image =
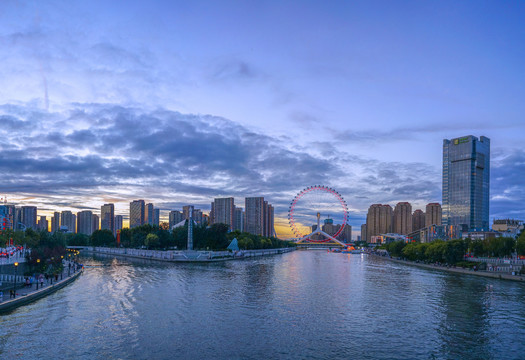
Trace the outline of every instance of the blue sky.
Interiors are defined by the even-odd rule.
[[[102,202],[115,201],[118,213],[127,214],[130,200],[143,198],[168,211],[191,202],[207,211],[213,197],[232,196],[243,206],[243,197],[262,195],[276,205],[276,214],[284,220],[290,200],[304,187],[319,183],[336,188],[345,198],[351,210],[350,224],[357,230],[370,204],[411,201],[414,210],[430,202],[441,201],[441,140],[465,135],[488,136],[492,143],[491,216],[525,219],[525,153],[523,144],[525,104],[525,2],[336,1],[110,1],[3,1],[0,5],[0,79],[0,165],[3,176],[0,192],[14,202],[38,205],[42,212],[66,209],[99,209]]]

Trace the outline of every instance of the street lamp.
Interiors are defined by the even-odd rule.
[[[64,256],[62,254],[61,257],[61,263],[63,267],[63,260]],[[63,278],[63,271],[61,271],[61,272],[60,276],[62,281]]]
[[[38,284],[39,286],[38,282],[39,284],[38,278],[34,279],[36,280],[36,290],[38,290]],[[37,264],[37,267],[39,267],[40,261],[40,259],[38,259],[36,260]]]
[[[17,270],[19,263],[17,262],[14,263],[15,269],[15,273],[14,284],[13,297],[16,298],[16,286]]]

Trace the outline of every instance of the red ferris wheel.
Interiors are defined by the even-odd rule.
[[[337,238],[343,231],[348,220],[348,206],[341,194],[334,189],[330,187],[322,185],[314,185],[304,189],[297,194],[290,204],[288,218],[291,229],[295,236],[300,241],[315,242],[324,242],[335,241],[342,244]],[[321,222],[321,218],[324,218],[324,226],[329,225],[332,230],[331,235],[324,231]]]

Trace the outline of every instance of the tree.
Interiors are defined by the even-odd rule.
[[[525,231],[522,231],[517,241],[516,246],[516,250],[518,254],[518,255],[525,256]]]
[[[150,233],[146,236],[145,241],[145,246],[148,248],[155,248],[159,246],[160,245],[159,236],[153,233]]]
[[[102,229],[104,230],[97,230],[93,232],[90,238],[91,244],[93,246],[115,246],[116,242],[115,243],[115,238],[110,230],[106,229]]]

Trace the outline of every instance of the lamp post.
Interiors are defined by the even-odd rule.
[[[63,260],[64,256],[62,254],[61,257],[61,263],[63,267]],[[61,281],[63,278],[63,272],[62,270],[60,275]]]
[[[13,297],[16,298],[16,286],[17,270],[19,263],[17,262],[14,263],[15,269],[14,286],[13,293]]]
[[[36,290],[38,290],[39,283],[38,278],[34,279],[36,280]],[[40,261],[40,259],[38,259],[36,260],[37,264],[37,267],[39,267]]]
[[[53,264],[54,262],[54,257],[51,257],[51,264],[53,270],[54,268]],[[51,286],[53,283],[53,274],[51,274]]]

